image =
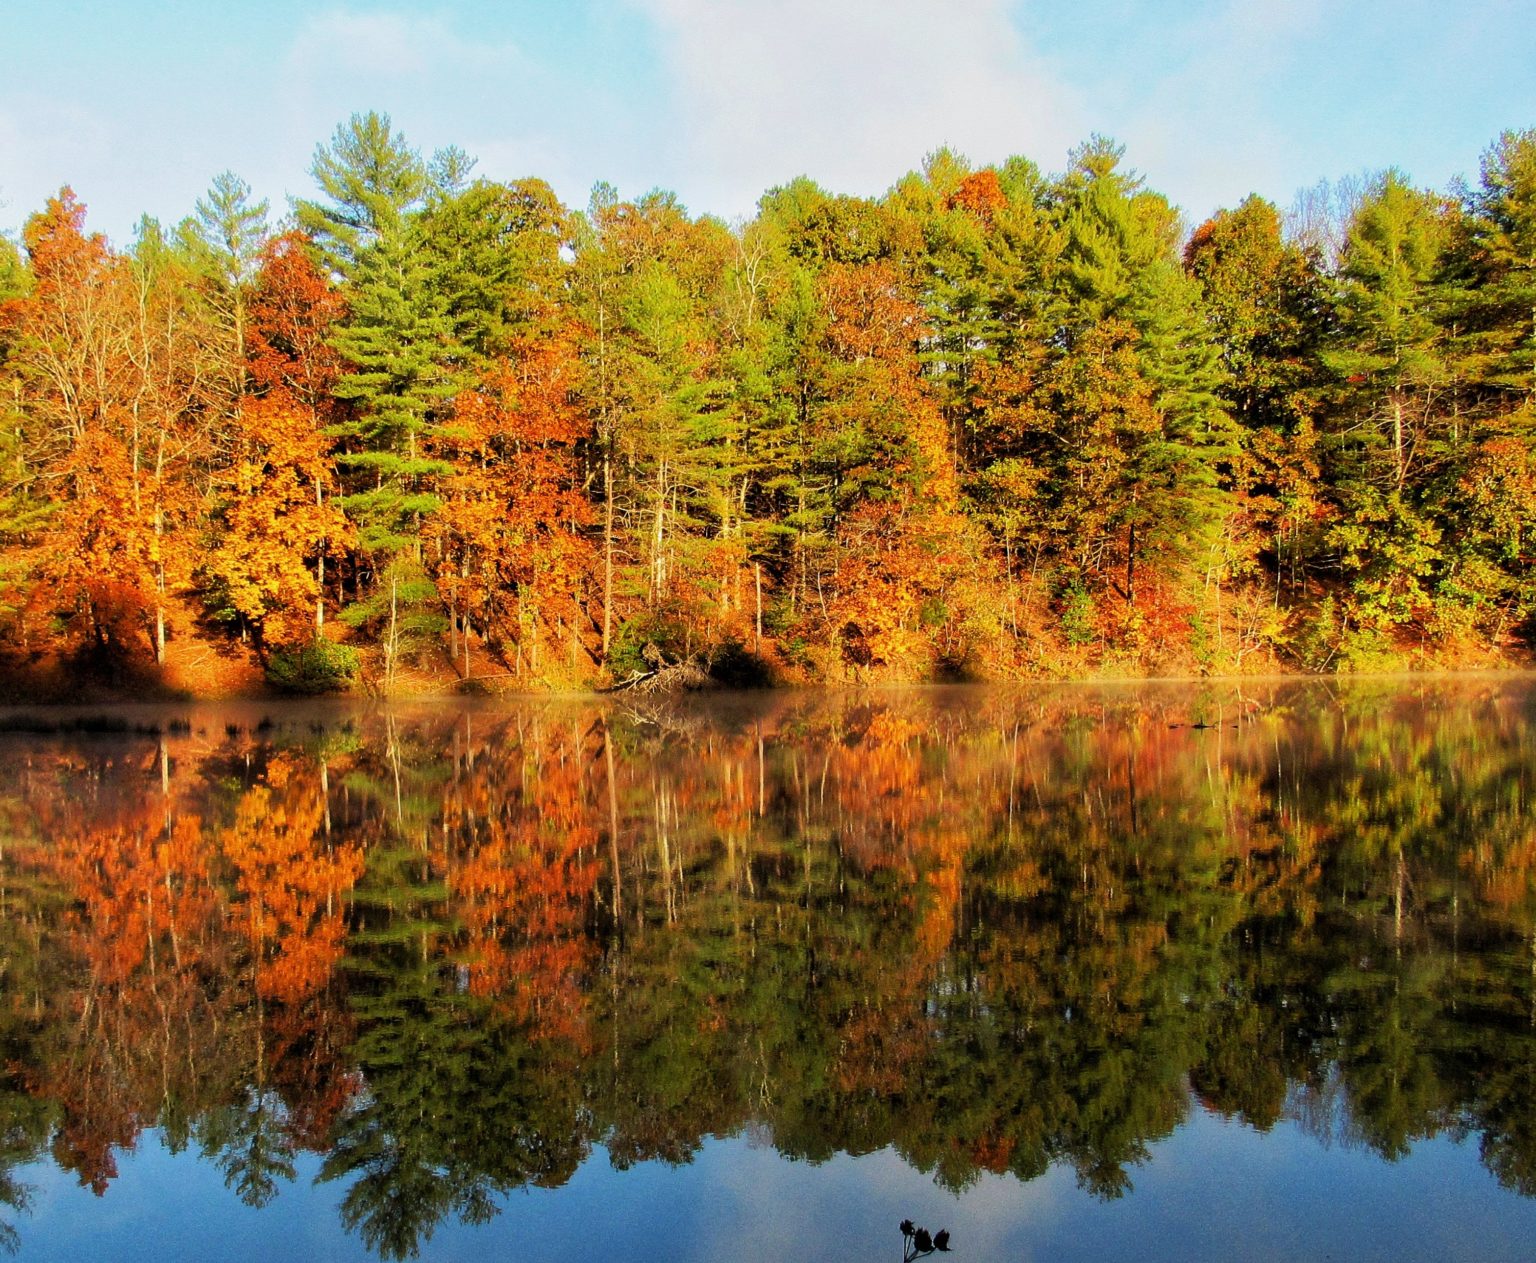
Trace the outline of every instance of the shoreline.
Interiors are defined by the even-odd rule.
[[[164,726],[151,722],[179,709],[212,710],[251,714],[256,722],[270,709],[338,715],[420,708],[500,711],[509,706],[548,705],[616,706],[637,709],[747,701],[768,702],[885,696],[985,694],[998,697],[1043,692],[1194,692],[1204,689],[1242,694],[1246,690],[1331,687],[1345,690],[1376,684],[1421,685],[1439,683],[1513,683],[1536,678],[1536,665],[1475,669],[1337,674],[1271,673],[1265,675],[1118,677],[992,681],[950,681],[775,685],[750,688],[724,686],[641,695],[620,691],[563,690],[486,693],[402,692],[384,697],[345,692],[311,696],[277,693],[212,696],[153,697],[131,696],[55,701],[0,701],[0,735],[42,731],[161,732]],[[33,716],[50,722],[44,727],[26,723]]]

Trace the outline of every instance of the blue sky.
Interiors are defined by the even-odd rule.
[[[383,109],[421,150],[457,143],[493,178],[541,175],[573,206],[602,178],[630,196],[658,186],[673,189],[694,212],[748,216],[763,190],[804,173],[839,193],[878,194],[943,143],[984,164],[1018,152],[1059,171],[1072,145],[1099,131],[1126,144],[1129,162],[1196,220],[1255,191],[1285,206],[1301,186],[1392,164],[1437,189],[1459,174],[1475,179],[1480,154],[1502,129],[1536,127],[1536,5],[1526,0],[862,0],[467,0],[439,3],[302,0],[0,0],[0,230],[13,231],[64,182],[90,207],[90,224],[124,244],[141,212],[178,221],[219,171],[232,168],[281,211],[289,194],[309,195],[312,153],[352,111]]]

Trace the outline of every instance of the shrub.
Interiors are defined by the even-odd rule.
[[[303,694],[316,694],[344,689],[355,676],[359,667],[358,654],[353,648],[321,637],[303,646],[274,652],[268,661],[266,672],[268,683],[282,691]]]
[[[1091,644],[1096,638],[1095,618],[1096,614],[1094,600],[1079,578],[1074,577],[1067,585],[1061,597],[1060,629],[1063,638],[1068,645],[1079,646]]]

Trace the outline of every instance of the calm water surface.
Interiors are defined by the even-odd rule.
[[[959,1259],[1533,1259],[1536,1251],[1536,688],[1529,680],[1481,679],[1402,683],[780,695],[636,706],[552,702],[391,708],[190,707],[0,720],[0,1242],[22,1259],[901,1260],[900,1220],[949,1231]]]

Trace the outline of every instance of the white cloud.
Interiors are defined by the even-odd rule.
[[[462,39],[441,17],[417,17],[400,14],[333,9],[307,17],[297,32],[288,50],[288,66],[299,73],[377,79],[421,76],[446,72],[475,74],[518,68],[523,59],[515,46]]]
[[[1363,170],[1401,163],[1416,178],[1438,185],[1475,163],[1479,98],[1519,95],[1484,64],[1504,46],[1486,42],[1487,19],[1465,6],[1453,22],[1435,5],[1366,0],[1344,6],[1304,0],[1262,5],[1246,0],[1208,0],[1192,8],[1169,6],[1142,74],[1122,75],[1111,120],[1097,125],[1127,143],[1131,162],[1183,207],[1193,222],[1256,191],[1285,208],[1298,188]]]
[[[1196,222],[1221,206],[1235,206],[1247,193],[1258,191],[1284,203],[1293,184],[1286,166],[1301,144],[1314,142],[1286,130],[1274,106],[1296,87],[1296,60],[1323,17],[1318,0],[1293,0],[1287,4],[1256,5],[1246,0],[1226,0],[1164,23],[1156,54],[1147,58],[1148,73],[1124,77],[1114,119],[1099,125],[1127,144],[1130,163],[1148,177],[1150,186],[1166,193]]]
[[[1019,152],[1056,171],[1072,146],[1097,130],[1126,143],[1129,162],[1196,219],[1255,190],[1284,204],[1297,187],[1363,167],[1400,163],[1426,183],[1475,167],[1478,152],[1502,127],[1524,125],[1508,103],[1531,97],[1530,18],[1493,0],[1476,0],[1451,24],[1431,0],[1364,0],[1342,7],[1322,0],[1183,0],[1153,6],[1139,0],[799,0],[520,0],[474,7],[433,0],[273,0],[263,20],[222,39],[228,6],[208,6],[205,20],[162,29],[133,49],[132,21],[85,60],[74,40],[40,38],[0,85],[0,228],[14,228],[66,179],[91,207],[91,221],[122,242],[142,209],[177,220],[221,168],[234,168],[281,214],[284,192],[311,195],[310,156],[352,112],[378,108],[423,151],[454,143],[479,157],[486,177],[542,176],[576,206],[599,177],[631,196],[656,185],[675,189],[694,212],[748,215],[765,189],[805,173],[836,191],[878,195],[943,143],[984,164]],[[79,89],[62,96],[54,90],[65,74]]]
[[[288,42],[282,77],[283,128],[296,152],[305,153],[330,137],[330,129],[356,112],[375,109],[389,114],[411,143],[429,150],[448,143],[465,144],[464,132],[500,114],[518,86],[536,81],[539,72],[513,43],[467,39],[440,17],[330,9],[304,18]]]
[[[65,99],[18,93],[5,102],[0,114],[0,224],[17,227],[67,183],[89,207],[88,229],[100,227],[100,201],[112,205],[121,184],[130,183],[138,173],[127,136],[102,115]]]
[[[500,33],[505,23],[489,36],[464,32],[444,17],[333,9],[306,18],[290,39],[284,61],[281,126],[292,152],[308,154],[331,137],[330,129],[355,112],[374,108],[386,113],[411,144],[426,152],[448,144],[459,145],[478,161],[476,173],[496,180],[535,175],[549,180],[562,196],[583,200],[594,177],[590,165],[633,155],[638,146],[623,144],[623,114],[607,96],[600,82],[573,77],[567,65],[546,64]],[[289,191],[309,196],[305,178],[289,181]],[[654,165],[647,154],[645,165],[654,179]]]
[[[978,162],[998,161],[1013,153],[1026,153],[1049,167],[1083,134],[1081,101],[1022,41],[1003,0],[791,0],[767,5],[755,0],[631,0],[653,20],[671,91],[672,137],[664,142],[668,167],[693,174],[688,194],[705,208],[728,213],[746,213],[766,188],[805,173],[838,191],[878,194],[940,144],[949,144]]]

